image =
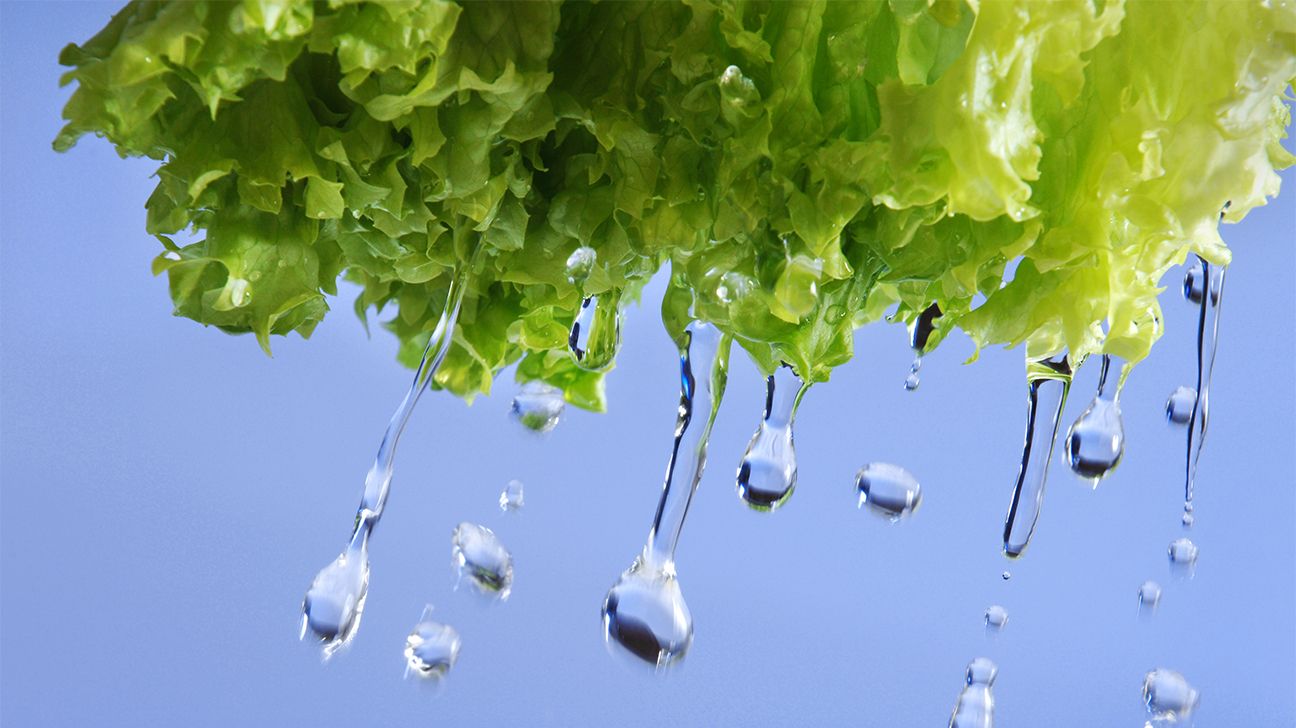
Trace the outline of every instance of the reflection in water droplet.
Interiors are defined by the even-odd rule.
[[[459,634],[454,628],[431,619],[432,608],[429,604],[424,610],[420,619],[407,638],[404,653],[407,664],[407,674],[411,673],[430,679],[438,679],[447,674],[457,661],[461,646],[461,639]]]
[[[499,505],[502,511],[515,511],[521,509],[524,504],[524,490],[522,481],[514,479],[509,482],[499,496]]]
[[[987,658],[977,658],[968,665],[965,680],[965,684],[961,691],[949,723],[949,728],[993,728],[994,699],[991,688],[997,676],[997,666]]]
[[[1070,468],[1080,477],[1091,481],[1094,486],[1118,465],[1123,454],[1124,434],[1119,401],[1120,383],[1110,381],[1109,373],[1114,358],[1119,372],[1123,367],[1123,362],[1118,358],[1104,354],[1096,395],[1086,410],[1072,425],[1066,437],[1066,452]]]
[[[1147,673],[1143,685],[1143,696],[1152,726],[1172,725],[1180,722],[1189,721],[1199,704],[1199,694],[1180,673],[1163,668],[1158,668]]]
[[[1194,565],[1197,559],[1199,551],[1197,546],[1188,538],[1180,538],[1172,541],[1168,549],[1168,554],[1171,564],[1178,567],[1190,567]]]
[[[856,476],[856,487],[858,494],[858,507],[868,506],[872,511],[887,518],[893,523],[913,514],[921,504],[921,486],[913,475],[901,467],[886,463],[869,463],[859,470]]]
[[[1185,478],[1185,500],[1191,502],[1194,496],[1195,478],[1201,451],[1208,426],[1209,392],[1218,339],[1218,328],[1225,268],[1213,266],[1202,258],[1197,257],[1205,278],[1209,283],[1210,295],[1201,297],[1198,322],[1197,343],[1197,397],[1188,424]]]
[[[524,383],[512,401],[511,414],[519,423],[531,430],[540,433],[548,433],[556,427],[565,408],[563,391],[538,379]]]
[[[581,289],[592,273],[597,260],[597,253],[592,247],[582,246],[575,249],[571,255],[567,258],[565,266],[568,281]]]
[[[1149,580],[1144,582],[1139,588],[1138,592],[1139,608],[1141,613],[1148,614],[1154,611],[1158,605],[1162,595],[1162,588],[1157,582]]]
[[[1191,418],[1197,395],[1196,390],[1190,387],[1180,386],[1171,393],[1166,402],[1165,413],[1168,422],[1175,425],[1181,425],[1187,423]]]
[[[1065,356],[1054,359],[1040,359],[1027,362],[1028,396],[1028,414],[1025,440],[1018,474],[1004,528],[1004,554],[1011,558],[1019,558],[1028,545],[1038,519],[1044,494],[1048,467],[1061,415],[1069,389],[1072,372]]]
[[[999,605],[992,605],[985,611],[984,618],[985,624],[988,630],[994,632],[1000,631],[1006,624],[1008,620],[1008,614],[1005,608]]]
[[[737,491],[740,498],[755,510],[766,511],[777,509],[789,499],[795,487],[797,474],[793,429],[796,410],[808,388],[788,365],[779,367],[767,380],[764,415],[745,452],[737,473]]]
[[[390,420],[372,465],[366,476],[361,502],[356,515],[349,544],[341,556],[318,574],[308,590],[303,603],[303,622],[301,636],[303,640],[308,630],[324,642],[324,654],[326,659],[352,638],[358,628],[367,592],[369,575],[368,541],[384,511],[393,475],[396,448],[416,403],[434,376],[449,350],[453,332],[467,282],[467,271],[473,266],[471,262],[456,272],[449,288],[445,305],[427,344],[411,386]],[[480,246],[473,256],[475,262]]]
[[[694,322],[686,328],[679,358],[681,390],[674,441],[656,514],[646,544],[640,556],[609,591],[602,608],[603,629],[607,643],[660,669],[682,659],[692,640],[692,621],[676,578],[674,555],[691,500],[701,479],[705,466],[708,441],[727,381],[727,367],[731,338],[705,322]]]
[[[463,522],[458,525],[452,534],[452,562],[460,579],[466,579],[480,592],[502,600],[508,598],[513,578],[513,565],[512,556],[495,534],[488,528],[473,523]]]
[[[619,306],[619,293],[610,292],[601,296],[591,296],[584,299],[570,331],[568,342],[571,353],[578,367],[588,371],[603,371],[613,364],[620,342],[621,312]]]

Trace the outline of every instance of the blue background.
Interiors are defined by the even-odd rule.
[[[67,90],[57,89],[59,47],[99,29],[113,5],[5,4],[0,9],[0,186],[0,325],[2,536],[0,720],[6,726],[388,725],[407,721],[465,725],[781,725],[932,726],[946,723],[969,659],[985,654],[999,663],[998,726],[1140,726],[1142,674],[1157,665],[1181,670],[1203,693],[1197,726],[1296,726],[1296,551],[1293,492],[1296,175],[1286,174],[1287,196],[1225,232],[1237,255],[1228,281],[1194,538],[1202,550],[1195,578],[1177,581],[1167,572],[1166,545],[1180,534],[1182,431],[1164,425],[1161,408],[1170,389],[1193,380],[1193,309],[1176,294],[1179,270],[1167,277],[1166,335],[1122,395],[1129,449],[1117,473],[1093,492],[1055,461],[1037,537],[1023,561],[1000,556],[1000,534],[1021,444],[1024,409],[1021,351],[990,350],[966,368],[967,339],[953,339],[928,359],[918,393],[901,389],[910,357],[902,327],[877,325],[858,332],[856,359],[809,393],[798,419],[799,489],[784,510],[752,513],[735,498],[732,475],[763,403],[763,382],[746,361],[736,361],[712,444],[711,463],[681,541],[678,567],[697,630],[683,667],[661,678],[627,666],[605,653],[597,614],[602,596],[643,543],[659,492],[677,400],[675,354],[656,317],[660,278],[627,315],[623,355],[607,386],[612,408],[604,417],[572,410],[548,438],[529,436],[507,418],[511,376],[470,406],[439,392],[424,399],[404,440],[389,510],[375,538],[369,604],[355,645],[327,665],[297,637],[300,599],[312,576],[342,548],[380,432],[411,377],[394,363],[394,340],[383,332],[367,340],[345,291],[311,341],[277,340],[272,360],[248,337],[233,338],[171,315],[164,281],[148,274],[158,244],[142,232],[151,163],[120,160],[104,141],[89,139],[62,157],[49,150]],[[513,598],[492,606],[453,588],[448,535],[461,519],[494,528],[516,555]],[[440,692],[402,680],[404,637],[427,601],[464,636],[461,660]],[[852,476],[874,459],[901,463],[924,483],[924,504],[914,518],[894,526],[855,509]],[[1166,586],[1161,608],[1151,621],[1136,615],[1136,589],[1148,577]],[[526,509],[503,515],[495,499],[511,477],[526,482]],[[1092,395],[1096,366],[1081,371],[1064,419],[1073,421]],[[981,612],[993,602],[1007,606],[1011,621],[996,640],[983,633]]]

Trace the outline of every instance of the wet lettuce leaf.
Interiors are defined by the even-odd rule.
[[[84,134],[104,136],[123,154],[158,159],[158,186],[147,202],[146,229],[163,243],[153,269],[168,276],[176,313],[230,332],[251,332],[268,353],[272,334],[310,334],[327,312],[340,275],[362,286],[357,313],[396,309],[386,326],[401,339],[400,360],[414,365],[440,312],[453,271],[476,261],[450,353],[435,383],[465,397],[489,390],[496,371],[518,361],[518,378],[549,380],[581,407],[604,409],[602,374],[579,370],[565,352],[567,330],[584,295],[630,301],[663,264],[673,271],[662,315],[672,336],[692,317],[706,318],[732,334],[766,372],[787,361],[807,380],[821,381],[852,356],[852,330],[886,315],[909,324],[932,303],[942,310],[929,349],[958,327],[979,346],[1024,344],[1028,355],[1112,353],[1137,362],[1161,334],[1157,297],[1164,272],[1193,252],[1222,265],[1230,259],[1217,225],[1236,221],[1278,191],[1277,169],[1296,161],[1283,148],[1296,63],[1296,5],[1189,0],[1171,6],[1130,0],[897,0],[863,3],[685,0],[677,2],[445,2],[437,0],[245,0],[233,2],[135,0],[90,41],[63,49],[64,84],[75,84],[55,148],[66,151]],[[563,263],[582,244],[598,252],[593,274],[578,288]],[[183,248],[171,240],[184,230],[204,238]]]

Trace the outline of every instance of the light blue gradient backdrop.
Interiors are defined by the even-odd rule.
[[[403,442],[389,511],[375,537],[369,605],[353,649],[326,665],[297,636],[300,599],[313,574],[342,548],[373,451],[411,375],[394,364],[394,340],[381,330],[367,341],[345,291],[311,341],[277,340],[270,360],[254,344],[171,316],[165,281],[148,275],[158,244],[142,232],[151,163],[119,160],[107,143],[89,138],[63,157],[49,151],[64,97],[54,60],[62,43],[84,40],[110,16],[111,5],[5,4],[0,9],[2,324],[2,720],[3,726],[456,725],[846,725],[894,728],[945,724],[968,660],[986,654],[1002,667],[996,690],[999,728],[1142,726],[1141,677],[1155,665],[1181,670],[1203,693],[1198,728],[1296,725],[1293,455],[1293,265],[1296,177],[1288,173],[1286,197],[1225,232],[1237,255],[1229,274],[1194,538],[1202,549],[1195,579],[1177,582],[1168,575],[1165,546],[1180,533],[1182,431],[1162,423],[1167,392],[1193,379],[1193,310],[1172,290],[1165,295],[1167,334],[1124,391],[1127,459],[1095,493],[1055,462],[1038,533],[1024,560],[1010,564],[998,553],[1001,528],[1017,463],[1025,412],[1020,351],[987,350],[975,366],[960,366],[971,346],[957,338],[929,357],[918,393],[901,390],[910,357],[903,328],[878,324],[858,333],[856,359],[808,394],[797,425],[801,485],[782,512],[759,515],[734,497],[733,472],[762,407],[763,384],[748,362],[737,359],[712,443],[711,462],[680,544],[679,567],[697,638],[681,670],[657,680],[606,655],[597,615],[602,596],[643,543],[658,496],[677,402],[676,356],[656,317],[660,279],[626,318],[624,351],[607,387],[612,408],[604,417],[572,410],[549,438],[530,438],[507,418],[511,378],[470,406],[438,392],[424,399]],[[516,556],[515,593],[507,603],[487,607],[453,586],[448,534],[461,519],[494,527]],[[462,658],[439,696],[401,679],[403,638],[427,601],[464,635]],[[913,519],[893,526],[855,509],[851,476],[871,459],[908,467],[924,483],[925,503]],[[1148,623],[1136,618],[1136,588],[1150,577],[1166,586],[1160,613]],[[511,477],[526,482],[526,509],[500,514],[495,497]],[[981,611],[996,601],[1008,607],[1011,622],[996,641],[982,633]],[[1064,419],[1073,421],[1093,392],[1096,366],[1081,371]]]

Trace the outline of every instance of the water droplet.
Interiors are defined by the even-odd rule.
[[[914,391],[921,385],[920,372],[922,365],[922,354],[916,354],[904,383],[904,388],[908,391]]]
[[[1184,527],[1189,528],[1194,524],[1195,520],[1193,513],[1189,512],[1184,512],[1181,518],[1181,522]]]
[[[592,273],[597,262],[597,253],[592,247],[582,246],[575,249],[567,259],[565,265],[565,270],[568,281],[581,289]]]
[[[1198,547],[1188,538],[1179,538],[1170,543],[1168,550],[1168,554],[1172,565],[1182,567],[1190,567],[1194,565],[1197,559],[1199,551]]]
[[[793,426],[796,410],[808,386],[803,383],[790,367],[784,365],[768,378],[763,419],[751,439],[738,469],[737,488],[739,497],[755,510],[768,511],[778,508],[789,499],[796,485],[797,467],[794,447]]]
[[[515,479],[509,481],[499,497],[499,507],[506,512],[520,510],[524,505],[524,489],[521,481]]]
[[[965,684],[960,693],[949,723],[949,728],[993,728],[994,699],[992,692],[992,686],[997,676],[997,666],[987,658],[976,658],[967,667]]]
[[[525,427],[535,432],[546,433],[554,429],[559,422],[565,408],[563,391],[537,379],[524,383],[512,401],[511,413],[516,420]]]
[[[457,661],[461,646],[461,639],[459,634],[454,628],[431,619],[432,607],[425,608],[422,616],[407,638],[404,653],[407,663],[407,674],[411,672],[422,677],[433,679],[439,679],[448,673]]]
[[[731,304],[739,301],[750,294],[756,287],[756,283],[752,278],[741,273],[731,271],[722,276],[716,288],[716,296],[722,303]]]
[[[1194,498],[1195,477],[1208,424],[1209,390],[1218,341],[1218,327],[1224,277],[1224,269],[1214,267],[1199,256],[1198,260],[1202,269],[1204,278],[1209,281],[1210,295],[1201,297],[1198,322],[1197,343],[1197,397],[1188,424],[1185,475],[1185,500],[1190,503]]]
[[[658,668],[667,667],[684,656],[692,642],[693,628],[692,619],[673,570],[673,564],[655,565],[641,556],[623,575],[607,594],[602,609],[605,638],[609,646],[615,645],[632,655]]]
[[[985,625],[989,631],[998,632],[1005,626],[1008,620],[1008,614],[1005,608],[999,605],[992,605],[985,611],[984,616]]]
[[[925,309],[917,318],[912,326],[911,337],[911,347],[915,354],[909,373],[904,383],[906,391],[915,391],[921,384],[920,373],[923,362],[923,356],[935,326],[935,320],[943,315],[938,305],[933,303]]]
[[[1138,592],[1139,608],[1142,613],[1150,613],[1155,610],[1158,605],[1162,595],[1162,588],[1157,582],[1149,580],[1144,582],[1139,588]]]
[[[1189,422],[1196,399],[1197,393],[1195,389],[1181,385],[1172,392],[1166,402],[1165,413],[1167,421],[1172,424],[1181,425]]]
[[[1143,685],[1143,697],[1151,721],[1156,721],[1151,725],[1173,724],[1183,721],[1189,721],[1199,704],[1199,694],[1180,673],[1163,668],[1158,668],[1147,673]]]
[[[618,294],[610,293],[601,297],[593,296],[585,298],[570,331],[568,345],[577,366],[588,371],[602,371],[611,367],[619,348],[621,319]]]
[[[231,278],[227,283],[226,289],[228,292],[230,305],[234,307],[241,307],[247,305],[251,300],[250,282],[242,278]]]
[[[501,599],[508,599],[513,578],[513,563],[511,555],[491,529],[473,523],[463,522],[458,525],[452,534],[452,561],[460,579],[466,578],[479,592]]]
[[[1011,579],[1012,575],[1010,571],[1004,571],[1001,575],[1002,580],[1007,581]]]
[[[1027,366],[1028,390],[1028,414],[1025,440],[1018,474],[1004,528],[1004,554],[1011,558],[1020,557],[1028,545],[1038,520],[1044,494],[1048,467],[1062,411],[1068,394],[1072,373],[1066,357],[1054,359],[1041,359],[1030,361]]]
[[[427,344],[410,388],[390,419],[372,465],[366,476],[361,502],[355,518],[351,538],[345,552],[316,576],[303,601],[302,638],[308,630],[323,641],[326,658],[352,639],[359,625],[367,592],[369,575],[368,540],[384,511],[393,475],[396,447],[415,406],[447,354],[467,282],[467,270],[473,266],[471,262],[456,272],[449,288],[445,305]]]
[[[856,476],[856,486],[859,498],[858,506],[862,507],[866,505],[874,512],[886,517],[893,523],[914,513],[921,504],[921,486],[913,475],[901,467],[886,463],[869,463],[859,470]]]
[[[1183,297],[1191,303],[1200,303],[1202,299],[1202,292],[1204,285],[1204,277],[1202,268],[1200,264],[1190,266],[1186,271],[1183,280],[1182,289]]]
[[[1070,468],[1080,477],[1091,481],[1094,486],[1118,465],[1123,454],[1124,436],[1119,399],[1120,385],[1111,383],[1108,375],[1113,357],[1104,354],[1097,393],[1087,409],[1072,425],[1066,437],[1066,452]],[[1120,359],[1116,359],[1118,368],[1122,366]]]
[[[657,510],[646,544],[640,556],[610,590],[601,608],[606,642],[660,669],[682,659],[692,640],[692,621],[677,581],[674,556],[688,508],[704,471],[709,438],[726,384],[728,355],[732,339],[708,323],[694,321],[685,331],[679,354],[680,398],[673,445]]]
[[[831,304],[825,312],[825,319],[830,325],[834,325],[840,322],[846,317],[847,311],[846,307],[839,304]]]
[[[181,256],[178,252],[169,250],[164,253],[162,257],[168,260],[175,261],[181,260]]]

